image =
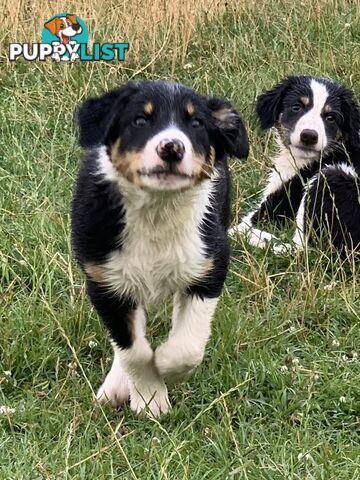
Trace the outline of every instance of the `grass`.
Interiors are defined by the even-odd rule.
[[[127,407],[119,412],[95,406],[92,396],[110,366],[110,347],[101,324],[85,297],[83,278],[72,259],[69,241],[69,206],[72,186],[81,154],[72,123],[73,108],[84,98],[131,78],[173,78],[206,93],[229,96],[244,116],[253,146],[247,163],[232,161],[235,217],[253,204],[261,189],[274,148],[273,140],[259,131],[254,116],[253,102],[257,94],[290,73],[305,73],[333,77],[352,87],[360,98],[360,7],[355,1],[231,1],[172,2],[166,9],[160,0],[153,2],[72,2],[68,3],[4,2],[2,13],[0,84],[0,210],[1,220],[0,243],[1,288],[0,305],[0,404],[15,410],[0,414],[0,478],[5,480],[24,479],[132,479],[357,480],[360,476],[360,370],[358,357],[360,294],[357,265],[342,265],[332,253],[312,250],[291,259],[252,249],[239,239],[234,241],[230,272],[217,314],[205,361],[190,380],[171,391],[172,413],[157,420],[135,417]],[[126,64],[100,63],[65,65],[47,63],[8,62],[5,54],[8,41],[39,40],[42,23],[52,14],[65,10],[74,11],[88,24],[93,41],[130,41]],[[165,335],[170,312],[167,304],[148,321],[151,336]]]

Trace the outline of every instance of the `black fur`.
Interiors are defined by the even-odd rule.
[[[306,207],[307,215],[304,227],[306,232],[310,235],[310,239],[313,244],[317,239],[328,241],[332,244],[342,256],[346,256],[350,250],[360,253],[360,183],[359,178],[345,172],[338,166],[324,168],[321,170],[312,183],[306,198],[307,208]]]
[[[119,88],[108,92],[99,97],[90,98],[85,101],[76,112],[77,120],[79,127],[79,143],[84,148],[88,148],[107,143],[107,138],[116,116],[125,106],[130,100],[132,95],[138,91],[136,84],[130,82]]]
[[[274,126],[278,119],[282,110],[283,100],[290,86],[295,84],[297,77],[289,76],[283,80],[272,89],[259,96],[256,105],[256,110],[260,123],[262,129],[267,129]]]
[[[317,171],[317,166],[312,166],[312,167],[301,169],[298,175],[297,175],[289,181],[283,183],[280,189],[272,194],[268,195],[266,199],[262,202],[259,208],[252,219],[254,225],[260,221],[268,221],[279,224],[283,224],[290,219],[294,219],[300,205],[306,183]]]

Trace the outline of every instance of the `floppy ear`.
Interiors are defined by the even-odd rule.
[[[51,20],[45,23],[44,26],[46,28],[53,34],[51,35],[56,35],[56,33],[58,30],[57,26],[59,21],[58,17],[56,17]]]
[[[260,121],[261,129],[267,129],[273,127],[277,121],[280,115],[282,107],[282,102],[286,92],[289,87],[293,81],[295,77],[287,77],[278,84],[272,89],[262,94],[257,98],[256,111]]]
[[[67,15],[66,17],[71,23],[72,24],[76,24],[78,23],[76,17],[76,15],[70,14],[71,15]]]
[[[342,131],[345,142],[346,148],[350,151],[360,151],[360,112],[359,105],[356,100],[352,91],[345,89],[344,93],[342,97],[342,110],[344,121]]]
[[[75,112],[80,131],[79,140],[80,145],[84,148],[88,148],[94,146],[99,145],[111,140],[112,128],[119,114],[131,97],[137,90],[136,84],[132,83],[128,83],[117,89],[113,90],[99,97],[91,98],[87,99]]]
[[[219,139],[224,151],[229,155],[239,158],[247,158],[249,151],[249,145],[247,132],[240,116],[231,104],[230,102],[221,98],[212,98],[208,100],[208,106],[211,111],[215,126],[220,138]]]

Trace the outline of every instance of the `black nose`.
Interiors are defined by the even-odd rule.
[[[170,139],[163,139],[156,148],[156,150],[160,158],[166,162],[172,163],[175,162],[179,162],[183,159],[185,151],[185,146],[180,140],[176,139],[168,140]]]
[[[75,23],[77,24],[72,24],[72,28],[76,31],[77,31],[81,28],[80,24],[79,24]]]
[[[314,145],[317,143],[318,139],[318,133],[314,130],[309,129],[305,129],[301,132],[300,137],[300,139],[303,144],[309,146]]]

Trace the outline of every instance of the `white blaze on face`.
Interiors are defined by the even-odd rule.
[[[313,147],[314,150],[319,151],[323,150],[327,144],[327,140],[324,122],[321,115],[327,99],[329,95],[329,93],[325,85],[315,80],[311,80],[310,86],[312,91],[313,101],[313,107],[299,119],[293,131],[290,136],[291,147],[302,147],[300,136],[302,131],[306,129],[313,130],[318,134],[318,141]]]
[[[192,144],[187,135],[177,127],[173,125],[166,128],[150,139],[146,144],[141,154],[141,162],[140,160],[141,170],[145,173],[150,173],[154,168],[159,167],[166,168],[167,164],[159,156],[157,152],[157,148],[161,141],[168,140],[180,140],[183,144],[185,149],[183,159],[176,164],[176,170],[181,174],[191,177],[193,172],[193,166],[194,158]],[[145,186],[152,187],[156,187],[161,189],[174,188],[174,189],[181,188],[191,183],[191,179],[186,177],[177,176],[169,174],[166,179],[165,176],[151,175],[142,175],[142,182]]]

